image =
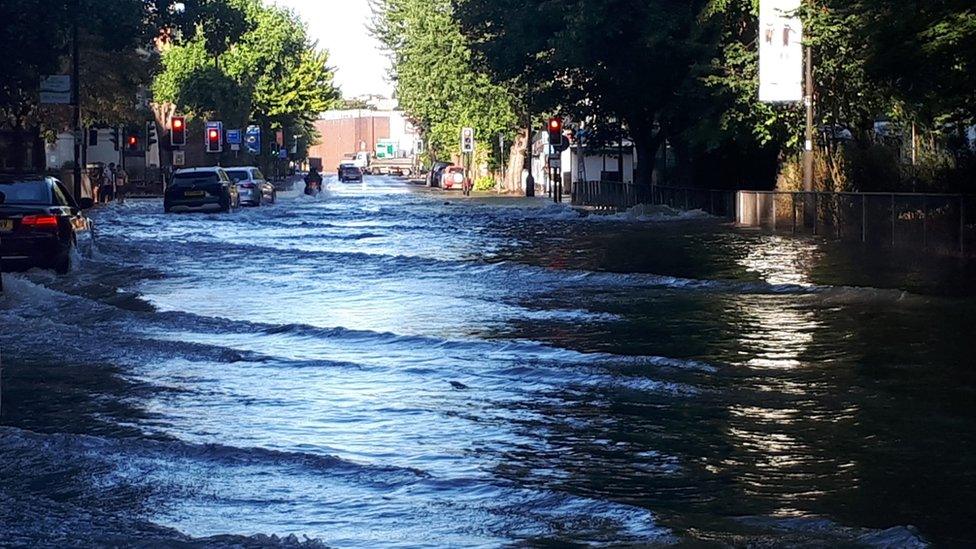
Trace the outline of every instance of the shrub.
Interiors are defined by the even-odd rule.
[[[474,189],[478,191],[488,191],[492,190],[496,188],[496,182],[492,176],[488,175],[484,175],[476,179],[474,186]]]

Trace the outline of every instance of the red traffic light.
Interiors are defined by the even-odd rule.
[[[186,145],[186,129],[184,117],[173,117],[171,124],[170,141],[172,147],[181,147]]]
[[[562,128],[562,123],[561,119],[555,118],[549,120],[549,132],[561,132]]]
[[[214,129],[210,129],[209,132],[209,138],[211,141],[215,141],[219,139],[219,134],[218,130]]]
[[[129,135],[127,139],[127,145],[130,150],[137,150],[139,142],[138,136],[134,135]]]

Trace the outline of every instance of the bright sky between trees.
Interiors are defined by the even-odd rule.
[[[330,54],[330,63],[336,70],[336,82],[340,87],[344,97],[350,98],[366,94],[380,94],[390,97],[394,91],[387,79],[389,62],[380,49],[380,45],[367,30],[372,14],[368,0],[269,0],[278,5],[294,9],[305,22],[310,36],[319,42],[320,47],[327,49]]]

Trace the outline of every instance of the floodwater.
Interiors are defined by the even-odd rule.
[[[364,186],[331,184],[327,197],[284,196],[278,205],[226,215],[163,215],[160,200],[134,200],[93,213],[99,228],[97,253],[64,278],[38,271],[6,276],[7,294],[0,298],[3,410],[0,420],[0,545],[202,545],[397,547],[677,545],[923,546],[975,544],[972,498],[976,491],[976,301],[971,267],[950,259],[899,257],[731,229],[714,219],[662,210],[596,219],[539,200],[473,199],[425,191],[394,179],[369,178]]]

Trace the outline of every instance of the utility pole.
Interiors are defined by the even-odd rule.
[[[805,96],[804,100],[806,109],[806,125],[804,149],[803,155],[804,171],[803,190],[806,192],[814,192],[814,153],[813,149],[814,135],[814,92],[813,69],[813,58],[811,44],[805,45],[806,54],[805,71]]]
[[[525,191],[526,197],[535,197],[535,181],[532,172],[532,139],[533,129],[531,120],[531,116],[529,114],[527,126],[527,138],[525,158],[525,166],[528,174],[526,181],[526,189]]]
[[[82,175],[81,132],[80,78],[79,55],[79,34],[80,0],[73,0],[72,27],[72,92],[74,136],[74,168],[73,175],[75,200],[81,199],[82,188],[81,173]]]

